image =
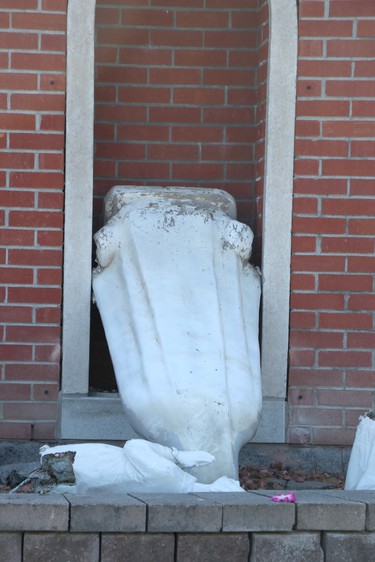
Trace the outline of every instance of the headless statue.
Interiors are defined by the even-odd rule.
[[[202,483],[211,483],[223,476],[238,479],[238,452],[255,434],[259,421],[262,401],[258,333],[260,289],[260,274],[249,262],[253,235],[249,227],[235,220],[236,208],[233,198],[225,192],[213,189],[114,187],[105,198],[105,225],[95,236],[98,266],[93,274],[93,290],[102,319],[114,367],[120,397],[128,420],[137,434],[148,440],[184,451],[204,450],[216,457],[211,463],[189,469]]]

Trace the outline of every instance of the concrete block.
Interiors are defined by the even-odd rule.
[[[174,562],[175,540],[174,535],[165,533],[161,534],[149,534],[103,534],[101,545],[101,562],[122,562],[126,561],[157,562]]]
[[[189,494],[132,494],[132,496],[147,504],[147,532],[217,532],[221,530],[222,522],[222,510],[221,505],[209,500]]]
[[[177,536],[177,562],[248,562],[250,547],[249,535],[245,533],[232,534],[228,533],[222,534],[183,534]]]
[[[351,562],[355,561],[362,562],[373,562],[375,549],[375,533],[325,533],[323,537],[323,547],[325,552],[326,560],[330,562]]]
[[[286,534],[274,533],[260,533],[251,536],[251,551],[250,562],[323,562],[324,558],[324,554],[320,544],[320,533],[290,533]]]
[[[67,531],[69,524],[69,505],[67,501],[63,496],[55,495],[21,494],[0,494],[0,531]]]
[[[22,533],[0,533],[0,558],[6,562],[22,562]]]
[[[25,533],[24,538],[24,551],[23,560],[29,562],[39,562],[43,561],[54,562],[99,562],[99,534],[53,533]]]
[[[296,529],[306,531],[330,530],[335,531],[361,531],[365,530],[366,518],[366,505],[362,503],[347,500],[325,490],[313,491],[301,490],[296,493]],[[270,496],[275,495],[275,491],[267,490],[258,490],[254,493],[266,496]]]
[[[353,501],[365,504],[366,506],[366,530],[371,531],[375,531],[375,490],[331,490],[326,492],[326,494],[350,501]]]
[[[278,503],[272,502],[270,498],[254,493],[249,492],[247,493],[201,493],[196,495],[217,503],[222,506],[223,518],[222,531],[226,532],[257,531],[291,531],[295,523],[295,505],[291,503]]]
[[[71,518],[70,529],[74,532],[141,532],[146,530],[146,505],[132,497],[124,494],[107,494],[109,495],[87,496],[79,496],[69,495],[67,498],[71,506]]]
[[[322,491],[317,492],[301,491],[297,493],[297,520],[296,529],[301,530],[327,530],[350,531],[360,531],[365,530],[366,518],[366,508],[365,504],[346,500]]]

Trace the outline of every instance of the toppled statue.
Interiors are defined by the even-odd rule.
[[[185,451],[205,450],[215,457],[214,462],[188,470],[201,482],[210,484],[222,476],[238,479],[238,455],[241,447],[254,436],[259,422],[262,401],[258,333],[260,289],[260,274],[249,262],[253,237],[251,229],[235,220],[236,206],[232,197],[224,191],[213,189],[114,187],[105,198],[105,225],[95,236],[98,266],[93,273],[93,290],[103,323],[113,363],[121,400],[130,424],[139,435],[148,440]]]
[[[52,447],[44,446],[41,450],[42,464],[46,469],[48,476],[52,474],[57,484],[51,488],[49,480],[44,477],[38,491],[43,491],[43,486],[49,485],[44,490],[56,493],[67,493],[83,495],[109,493],[136,493],[155,492],[170,493],[207,492],[244,492],[238,482],[225,477],[220,478],[212,484],[200,484],[195,477],[183,470],[187,468],[205,465],[213,462],[213,456],[203,451],[181,451],[138,439],[134,439],[126,442],[124,448],[100,443],[85,443]],[[70,455],[72,470],[67,461],[66,453]],[[63,461],[65,466],[65,472],[58,470]],[[39,470],[39,484],[42,478]],[[73,469],[74,479],[70,478]],[[47,457],[49,462],[44,462]]]
[[[360,416],[355,438],[350,456],[345,483],[345,490],[375,490],[375,410],[370,410],[364,416]]]

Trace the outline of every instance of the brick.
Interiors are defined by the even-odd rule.
[[[61,304],[61,288],[33,287],[9,287],[8,292],[8,303],[15,303],[56,304]]]
[[[5,91],[8,90],[12,92],[19,90],[37,90],[38,78],[37,74],[21,73],[14,72],[12,73],[0,74],[0,83],[1,89]]]
[[[292,386],[304,387],[302,386],[327,387],[339,387],[343,386],[343,371],[331,369],[307,369],[291,368],[289,372],[289,384]]]
[[[344,234],[346,227],[346,220],[342,218],[314,217],[299,217],[297,216],[293,218],[293,232],[303,234]]]
[[[172,64],[172,59],[173,49],[165,49],[159,48],[155,49],[151,47],[125,47],[123,48],[119,48],[119,63],[122,64],[142,66],[167,66]],[[105,62],[116,62],[117,56],[117,50],[116,53],[115,60],[106,60]],[[109,54],[107,51],[107,59]]]
[[[256,68],[258,63],[257,52],[252,50],[245,49],[241,50],[234,50],[236,51],[229,50],[229,67],[235,67]],[[265,64],[258,70],[266,71],[267,65]],[[260,77],[260,73],[258,76],[258,82]],[[220,66],[226,66],[224,64]],[[212,66],[211,64],[206,66]]]
[[[329,116],[349,116],[350,101],[344,100],[303,100],[305,99],[297,101],[297,116],[314,116],[318,117]]]
[[[167,29],[150,29],[150,44],[157,46],[189,47],[203,47],[203,32],[195,30]],[[218,47],[222,47],[224,45],[218,45]]]
[[[323,53],[323,41],[314,39],[306,39],[303,37],[299,37],[299,57],[322,57]]]
[[[353,98],[358,97],[372,97],[374,92],[375,84],[375,80],[357,80],[341,80],[337,81],[331,80],[327,80],[326,85],[326,96],[343,97],[349,97]]]
[[[46,94],[39,93],[37,94],[11,94],[11,109],[14,110],[46,111],[64,111],[65,107],[65,95],[56,93]]]
[[[374,242],[371,238],[353,237],[323,237],[321,241],[321,251],[324,253],[364,254],[371,254],[374,249]],[[341,214],[340,210],[337,211]]]
[[[220,127],[186,126],[172,126],[172,142],[222,142],[223,138],[224,128]]]
[[[375,385],[375,371],[359,370],[353,371],[347,371],[346,378],[347,385],[350,387],[359,388],[367,388],[372,389]]]
[[[199,535],[191,534],[186,534],[178,535],[177,540],[177,562],[204,562],[208,560],[212,561],[229,562],[245,562],[249,559],[250,543],[247,533],[226,533],[218,534],[203,534]]]
[[[170,99],[170,89],[161,87],[131,87],[119,87],[119,101],[125,103],[142,103],[146,104],[151,103],[169,103]]]
[[[290,315],[291,321],[291,326],[298,328],[305,329],[310,328],[314,328],[316,323],[316,314],[314,313],[303,311],[304,312],[298,311],[291,311]]]
[[[349,17],[375,17],[375,6],[371,3],[366,0],[356,0],[355,4],[349,3],[345,0],[331,0],[329,8],[329,16],[332,17],[346,18]]]
[[[255,84],[255,72],[252,70],[226,69],[204,69],[204,84],[214,86],[219,85],[223,86],[230,84],[233,86],[240,86],[248,88]]]
[[[63,192],[43,192],[39,193],[38,198],[38,207],[40,210],[45,209],[51,209],[62,210],[64,202]]]
[[[152,85],[180,85],[184,84],[189,85],[200,85],[201,81],[201,73],[199,69],[193,68],[154,68],[150,68],[149,83]]]
[[[143,45],[147,46],[149,43],[149,29],[137,29],[105,27],[98,27],[97,34],[97,42],[101,45],[117,45],[121,46],[128,45]]]
[[[137,179],[158,179],[169,176],[169,163],[159,162],[160,163],[150,162],[118,162],[118,172],[120,177]]]
[[[30,384],[26,384],[8,383],[2,382],[1,387],[1,399],[4,401],[8,401],[17,400],[15,401],[24,400],[30,400],[31,396],[31,388]]]
[[[295,133],[296,137],[303,137],[320,136],[321,126],[320,122],[316,120],[304,120],[297,116]]]
[[[368,330],[372,329],[372,314],[354,313],[345,313],[341,312],[335,314],[323,312],[319,314],[319,326],[324,329],[339,329],[343,330],[348,329]]]
[[[318,199],[310,197],[295,197],[293,204],[293,211],[295,215],[317,215],[318,211]]]
[[[111,142],[100,142],[96,141],[96,150],[95,154],[97,159],[102,158],[108,159],[125,160],[140,160],[145,158],[145,146],[142,144],[133,143]]]
[[[172,164],[172,172],[173,178],[178,179],[221,179],[223,176],[223,164],[200,163],[196,163],[192,166],[191,164],[177,163]]]
[[[375,60],[365,60],[363,61],[359,60],[355,62],[354,71],[354,76],[359,77],[369,77],[373,78],[375,74]]]
[[[2,557],[8,562],[21,562],[22,558],[22,533],[0,533],[0,550],[2,553]]]
[[[142,106],[127,105],[113,104],[108,103],[104,104],[96,104],[96,119],[99,121],[116,121],[114,122],[123,121],[127,122],[136,121],[147,121],[147,111],[146,107]]]
[[[2,531],[67,531],[69,522],[69,505],[67,501],[64,497],[58,495],[18,494],[0,494],[0,527]],[[44,556],[37,557],[35,552],[33,560],[42,560]],[[31,562],[32,558],[24,553],[24,557]],[[48,555],[46,559],[51,559]],[[33,536],[42,536],[38,534]]]
[[[309,290],[310,291],[314,291],[316,287],[315,275],[305,274],[293,274],[291,281],[291,288],[292,292],[295,291],[301,290],[305,291]]]
[[[321,97],[322,84],[321,80],[316,80],[300,79],[297,83],[297,98],[304,97]]]
[[[289,388],[288,393],[288,397],[291,404],[297,404],[300,406],[312,406],[315,402],[315,393],[314,389],[310,388]]]
[[[371,256],[367,257],[357,256],[348,256],[348,272],[369,273],[375,271],[375,257]]]
[[[37,13],[30,13],[14,12],[12,19],[12,27],[16,29],[33,30],[64,31],[66,27],[66,18],[65,14],[50,14],[41,12]]]
[[[0,272],[0,283],[9,285],[12,284],[20,285],[25,284],[32,284],[34,277],[34,271],[30,268],[22,268],[3,267]]]
[[[151,6],[163,6],[161,7],[170,6],[174,8],[177,7],[194,8],[203,7],[203,0],[151,0]],[[137,0],[131,0],[131,3],[138,4]],[[142,0],[143,4],[147,4],[147,0]],[[116,0],[116,2],[121,3],[121,0]]]
[[[34,194],[28,191],[16,191],[9,189],[5,189],[0,192],[0,205],[5,207],[12,208],[34,208]],[[9,226],[13,226],[10,223]]]
[[[121,23],[126,26],[135,27],[139,26],[146,27],[170,27],[174,24],[173,17],[173,11],[167,10],[128,9],[127,9],[121,11]],[[176,27],[181,27],[178,23]]]
[[[298,495],[296,530],[326,530],[359,531],[364,530],[365,526],[366,512],[364,504],[349,501],[326,494],[322,491],[316,493],[307,491],[300,491]]]
[[[337,291],[350,292],[359,292],[364,291],[368,292],[372,290],[372,275],[341,275],[329,275],[319,274],[319,290],[324,291],[332,291],[339,292]]]
[[[257,562],[267,560],[267,562],[278,562],[281,560],[292,560],[295,562],[305,562],[307,559],[310,562],[323,562],[324,558],[324,554],[320,544],[320,533],[290,533],[286,534],[274,533],[273,534],[259,533],[252,536],[252,561]]]
[[[344,306],[344,296],[339,294],[333,295],[330,293],[293,293],[291,299],[291,308],[307,309],[322,310],[328,309],[339,310],[343,310]]]
[[[295,234],[292,238],[292,253],[316,253],[317,245],[317,241],[316,236],[312,235],[307,236]]]
[[[46,400],[47,401],[55,401],[58,399],[59,387],[59,383],[51,384],[41,383],[43,384],[33,384],[32,389],[33,400],[40,401]]]
[[[375,149],[375,141],[368,140],[364,141],[352,141],[351,146],[351,157],[367,157],[371,158],[373,156]]]
[[[9,252],[9,265],[37,265],[44,266],[48,265],[53,266],[61,266],[62,258],[62,254],[61,250],[57,250],[25,249],[11,249]]]
[[[101,5],[97,5],[95,15],[96,21],[96,25],[101,25],[110,24],[108,25],[120,24],[121,20],[121,12],[119,8],[113,8]]]
[[[149,122],[172,123],[200,123],[200,115],[201,113],[200,108],[182,107],[155,107],[149,109]]]
[[[346,141],[341,141],[310,139],[296,139],[295,144],[295,150],[296,154],[306,156],[322,156],[326,157],[331,156],[335,156],[348,157],[349,143]]]
[[[240,144],[239,145],[233,144],[211,144],[209,145],[203,145],[201,148],[202,156],[202,160],[231,161],[247,161],[251,158],[252,150],[252,145]],[[246,195],[248,194],[246,191]]]
[[[375,122],[371,121],[352,121],[326,121],[322,123],[323,129],[323,137],[375,137]]]
[[[206,501],[201,498],[188,494],[131,494],[137,499],[148,504],[147,517],[147,532],[217,532],[221,529],[222,519],[222,510],[220,505],[208,500]]]
[[[319,366],[327,367],[328,366],[337,367],[341,366],[346,367],[370,367],[372,363],[372,355],[370,352],[352,351],[320,351],[318,357]],[[369,402],[368,406],[371,406],[371,397],[369,397]],[[353,401],[354,397],[352,397]]]
[[[58,415],[58,408],[57,403],[53,402],[52,403],[40,402],[14,402],[10,403],[4,403],[3,408],[3,413],[4,419],[13,420],[26,420],[30,421],[39,420],[56,420]],[[34,530],[34,528],[30,526],[30,530]]]
[[[2,361],[30,361],[32,358],[32,345],[26,345],[22,344],[18,345],[8,344],[0,344],[0,357]]]
[[[65,69],[65,62],[66,64],[65,56],[56,53],[52,54],[40,53],[19,53],[15,52],[12,56],[12,68],[22,70],[20,69],[28,70],[55,71],[55,72],[59,71],[63,72]]]
[[[330,19],[326,20],[316,19],[309,19],[307,20],[301,19],[299,23],[299,34],[303,37],[352,37],[353,23],[349,20],[343,21]]]
[[[371,349],[375,347],[375,333],[361,333],[355,332],[353,333],[348,333],[347,338],[348,336],[348,348],[367,349]]]
[[[64,177],[62,173],[52,172],[45,172],[47,171],[39,172],[29,171],[25,172],[19,171],[10,173],[10,187],[20,188],[57,189],[62,189],[64,184]]]
[[[59,379],[60,372],[60,368],[59,364],[39,364],[33,363],[27,364],[17,363],[14,361],[21,361],[21,358],[14,355],[9,357],[9,360],[15,363],[10,363],[5,366],[5,375],[7,380],[22,380],[24,381],[29,380],[33,382],[42,381],[54,381]],[[26,360],[31,360],[32,356],[30,352],[30,356]],[[29,347],[32,353],[32,346],[23,346],[25,347]],[[37,346],[36,349],[37,349],[44,346]],[[54,346],[57,350],[60,346]],[[16,346],[9,346],[14,348]],[[27,438],[29,438],[28,434]]]
[[[219,12],[204,10],[206,11],[180,11],[176,12],[176,25],[178,28],[182,28],[186,27],[191,28],[227,28],[229,21],[229,14],[226,12]]]
[[[35,32],[34,34],[28,33],[18,33],[14,31],[5,31],[0,33],[0,49],[19,50],[36,50],[38,47],[38,36]],[[17,14],[13,14],[14,17]],[[27,14],[28,16],[31,14]]]
[[[0,305],[0,316],[3,322],[9,324],[28,323],[32,323],[32,307],[23,307],[11,306],[3,305],[5,306]]]
[[[300,18],[314,18],[318,17],[320,18],[324,16],[324,0],[304,0],[299,7]]]
[[[296,159],[294,165],[294,173],[298,176],[317,176],[319,173],[319,163],[318,159],[311,159],[306,158],[302,159]]]
[[[328,57],[351,58],[355,57],[364,58],[373,58],[375,55],[375,46],[374,41],[361,39],[362,40],[355,39],[349,40],[329,40],[327,44],[327,53]]]
[[[36,309],[36,319],[37,323],[60,324],[61,314],[60,307],[45,307]],[[38,270],[38,282],[41,284],[47,284],[46,280],[43,275],[40,279],[40,273],[45,270]],[[61,285],[61,270],[58,270],[60,283]]]
[[[313,195],[343,195],[347,194],[347,181],[343,179],[333,178],[311,178],[307,179],[303,178],[295,178],[294,183],[294,190],[297,195],[299,193]]]
[[[301,59],[298,64],[298,73],[300,77],[329,77],[327,78],[336,77],[351,77],[351,61],[343,61],[319,59],[315,60],[309,59]],[[343,97],[342,92],[339,97]]]
[[[66,47],[66,37],[64,33],[58,34],[50,34],[46,33],[41,35],[41,50],[46,51],[52,51],[59,52],[65,55]]]
[[[123,67],[109,66],[97,66],[96,75],[97,83],[113,83],[142,84],[146,84],[147,80],[147,68],[138,67],[129,67],[121,66]]]
[[[345,560],[360,560],[364,562],[370,562],[373,557],[373,551],[375,543],[375,533],[325,533],[323,541],[324,549],[326,554],[327,560],[334,562]]]
[[[199,150],[197,145],[172,143],[170,144],[162,144],[158,143],[156,144],[150,144],[148,147],[148,159],[153,160],[188,160],[197,161],[199,157]]]
[[[37,342],[48,343],[48,342],[53,343],[59,342],[59,337],[60,333],[59,327],[54,327],[50,326],[48,327],[34,325],[30,326],[7,326],[7,333],[8,341],[11,342],[27,343],[29,342],[33,343]]]
[[[325,426],[342,426],[342,412],[338,408],[337,410],[307,407],[300,408],[292,407],[291,423],[294,425],[304,425],[308,426],[312,425]]]
[[[53,562],[58,562],[61,558],[61,553],[70,562],[99,562],[99,552],[100,548],[99,535],[94,533],[87,534],[75,533],[26,533],[24,537],[24,558],[29,562],[36,562],[44,559]]]
[[[371,235],[375,234],[375,219],[370,219],[363,218],[359,219],[349,219],[349,234],[354,235]]]
[[[29,440],[31,437],[31,431],[30,424],[25,423],[15,422],[2,421],[0,424],[0,438],[5,439],[25,439]]]
[[[254,121],[254,111],[250,108],[221,107],[216,108],[205,108],[203,111],[203,123],[225,123],[234,124],[239,123],[243,124],[247,123],[252,124]],[[178,108],[179,112],[182,109]]]
[[[375,310],[375,294],[359,294],[355,295],[349,295],[348,310],[356,310],[360,311],[360,310],[364,311]]]
[[[71,530],[74,532],[131,532],[129,533],[146,531],[146,505],[143,503],[127,495],[122,496],[109,494],[98,498],[92,497],[72,497],[70,500],[71,512]]]
[[[310,367],[314,364],[315,360],[315,354],[313,350],[304,350],[298,349],[292,348],[294,349],[290,349],[289,355],[290,365],[297,367],[304,367],[302,366]]]
[[[358,21],[357,30],[357,37],[363,37],[372,38],[375,34],[375,21],[373,20],[360,20]]]
[[[38,228],[42,227],[57,228],[61,228],[63,219],[62,214],[54,211],[49,212],[43,211],[11,211],[9,215],[9,226],[20,227],[18,226],[27,227],[33,227]]]
[[[28,153],[6,152],[2,152],[2,165],[5,170],[7,168],[12,169],[26,169],[34,167],[34,154]]]
[[[300,330],[290,330],[290,342],[292,347],[307,348],[333,348],[342,349],[343,345],[343,334],[334,332],[331,333],[322,331]]]
[[[15,133],[10,134],[10,140],[9,147],[14,149],[39,150],[64,150],[64,137],[60,134],[47,134]]]
[[[54,170],[59,171],[64,169],[64,153],[56,154],[47,154],[39,153],[39,165],[42,169],[49,170]]]
[[[174,562],[175,539],[173,534],[164,533],[162,534],[134,534],[130,533],[124,534],[114,534],[106,533],[102,535],[101,548],[101,562],[120,562],[125,559],[128,560],[141,560],[145,562]]]
[[[244,88],[238,89],[231,88],[228,85],[227,92],[228,105],[254,105],[256,102],[256,89],[248,89]]]

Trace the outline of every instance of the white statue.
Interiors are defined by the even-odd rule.
[[[75,478],[75,483],[69,484],[59,484],[51,490],[56,493],[70,493],[82,495],[108,493],[134,493],[159,492],[163,493],[214,492],[244,492],[238,482],[225,477],[220,478],[212,484],[201,484],[197,482],[196,478],[183,470],[195,466],[202,466],[212,462],[214,458],[209,454],[202,451],[180,451],[138,439],[127,441],[123,448],[101,443],[91,443],[63,445],[52,447],[45,446],[41,448],[41,456],[67,452],[74,452],[73,470]]]
[[[95,236],[98,266],[93,274],[93,289],[102,319],[115,371],[120,396],[127,416],[135,431],[145,439],[182,450],[205,450],[216,458],[210,465],[190,470],[200,482],[211,483],[223,475],[236,479],[238,475],[238,455],[242,446],[254,436],[259,420],[262,402],[258,335],[260,279],[258,271],[249,264],[253,235],[250,228],[235,220],[236,207],[233,198],[224,191],[208,189],[117,187],[111,190],[105,200],[105,225]]]

